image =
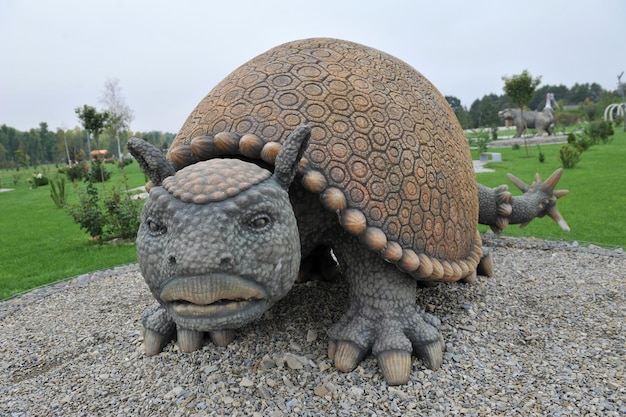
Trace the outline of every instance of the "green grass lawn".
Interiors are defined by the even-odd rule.
[[[565,169],[557,188],[570,190],[570,194],[560,199],[557,206],[570,227],[571,233],[563,232],[550,218],[536,219],[524,228],[511,224],[502,235],[515,236],[532,236],[550,239],[565,239],[582,243],[590,242],[607,247],[626,246],[626,153],[626,134],[621,129],[617,129],[612,143],[593,146],[583,153],[578,164],[572,169]],[[561,165],[558,156],[561,145],[542,145],[541,150],[546,156],[544,164],[538,161],[539,149],[531,146],[532,156],[527,158],[524,147],[518,150],[507,148],[494,148],[489,151],[502,153],[503,162],[491,163],[486,166],[495,169],[495,173],[478,173],[477,180],[482,184],[493,187],[504,183],[508,184],[514,195],[521,195],[520,191],[507,180],[506,173],[511,173],[527,183],[532,181],[536,172],[540,173],[543,181]],[[478,159],[477,151],[472,151],[474,159]],[[488,229],[481,227],[481,232]]]
[[[0,171],[2,188],[13,188],[13,191],[0,193],[0,300],[32,288],[99,269],[136,262],[135,244],[112,244],[98,245],[89,240],[89,236],[74,223],[66,210],[57,208],[50,197],[50,187],[45,185],[31,190],[26,179],[31,176],[33,169],[14,171]],[[125,168],[129,187],[144,185],[146,181],[137,164],[133,163]],[[113,165],[104,165],[115,175],[106,183],[107,188],[120,183],[123,177],[122,172]],[[70,182],[66,187],[68,196],[71,202],[78,202],[77,193]],[[53,167],[48,167],[49,177],[54,177],[57,170]],[[19,175],[18,183],[14,184],[14,175]],[[84,183],[78,185],[84,188]]]
[[[136,253],[134,244],[112,244],[98,245],[90,241],[87,234],[76,225],[64,209],[59,209],[51,202],[49,185],[30,190],[26,179],[31,176],[33,169],[18,171],[0,171],[0,187],[14,189],[14,191],[0,193],[0,300],[36,287],[92,271],[135,262]],[[583,154],[577,167],[565,171],[557,188],[570,190],[570,194],[559,200],[558,207],[571,228],[571,233],[563,232],[550,218],[536,219],[523,230],[514,224],[504,231],[505,236],[532,236],[550,239],[576,240],[582,243],[590,242],[609,247],[626,246],[626,162],[626,133],[619,130],[610,144],[593,146]],[[545,163],[539,163],[537,146],[532,148],[533,157],[526,157],[524,149],[498,148],[491,151],[502,153],[503,162],[488,164],[497,172],[476,174],[480,183],[493,187],[507,182],[514,195],[522,194],[506,179],[506,173],[511,172],[527,183],[531,183],[536,171],[545,179],[561,165],[557,155],[562,145],[545,145],[540,148],[546,156]],[[135,162],[124,170],[130,188],[145,185],[146,179]],[[115,175],[106,183],[107,187],[120,183],[123,175],[114,165],[104,165]],[[71,202],[77,202],[77,193],[71,183],[66,187]],[[56,169],[49,166],[48,176],[54,177]],[[473,159],[478,159],[477,151],[473,151]],[[19,176],[15,185],[15,175]]]

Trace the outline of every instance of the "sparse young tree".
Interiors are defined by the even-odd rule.
[[[536,88],[541,83],[541,76],[533,77],[531,75],[526,69],[521,74],[510,76],[512,77],[503,76],[504,85],[503,89],[506,95],[515,103],[520,107],[520,116],[524,122],[523,112],[525,104],[530,101]],[[529,156],[529,151],[526,137],[524,140],[526,151],[526,155]]]
[[[110,130],[112,130],[117,142],[118,156],[121,160],[122,154],[120,140],[120,132],[129,129],[134,116],[132,109],[127,105],[121,91],[120,81],[116,78],[106,80],[103,93],[100,101],[105,107],[110,116],[109,123]]]
[[[108,125],[110,118],[110,114],[106,111],[98,112],[95,108],[85,104],[82,108],[80,107],[75,108],[75,112],[80,120],[83,127],[89,134],[88,143],[89,152],[91,152],[91,148],[89,142],[91,134],[99,148],[99,136]]]
[[[91,161],[91,147],[89,142],[92,134],[97,146],[99,149],[99,136],[108,125],[110,119],[110,115],[107,111],[99,112],[93,107],[85,104],[82,108],[80,107],[75,108],[75,112],[82,123],[83,127],[88,133],[88,146],[89,158]],[[100,161],[99,165],[102,183],[104,188],[104,174],[103,165]]]

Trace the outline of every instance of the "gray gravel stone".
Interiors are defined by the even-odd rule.
[[[391,415],[624,416],[626,412],[626,338],[623,325],[626,317],[626,256],[622,251],[558,242],[487,237],[496,265],[495,278],[480,278],[475,285],[449,284],[419,289],[418,302],[441,319],[447,350],[442,368],[432,372],[415,359],[408,385],[390,388],[383,382],[374,357],[368,357],[351,373],[339,373],[328,358],[326,330],[341,316],[347,301],[347,287],[341,283],[310,282],[296,286],[289,295],[255,323],[238,330],[237,339],[224,349],[207,342],[202,350],[185,355],[172,343],[157,357],[144,357],[139,322],[143,309],[154,302],[135,265],[85,275],[2,302],[0,312],[0,416],[184,416]]]

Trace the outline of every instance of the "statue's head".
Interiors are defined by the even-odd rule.
[[[237,328],[260,317],[271,305],[287,294],[296,279],[300,262],[300,243],[296,220],[289,200],[288,189],[293,179],[310,131],[305,129],[305,134],[293,135],[284,143],[276,159],[274,173],[253,163],[235,159],[213,159],[192,164],[174,173],[168,168],[156,168],[155,164],[169,164],[162,154],[156,160],[147,161],[141,156],[154,154],[147,143],[131,143],[132,150],[147,173],[159,172],[168,174],[166,178],[150,177],[154,184],[144,208],[137,238],[138,261],[145,280],[154,296],[166,309],[178,326],[191,330],[206,331]]]
[[[506,121],[514,120],[515,114],[514,110],[510,108],[505,108],[507,109],[501,110],[498,114],[498,116]]]

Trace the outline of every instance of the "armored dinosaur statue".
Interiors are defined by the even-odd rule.
[[[439,319],[416,306],[416,283],[473,280],[478,272],[492,274],[491,257],[483,257],[478,221],[500,231],[510,223],[525,223],[548,214],[566,230],[567,225],[554,204],[567,191],[554,191],[562,172],[558,170],[544,183],[538,176],[530,186],[511,176],[525,194],[514,198],[505,185],[492,189],[477,184],[466,139],[448,103],[429,81],[407,64],[383,52],[351,42],[326,38],[301,40],[281,45],[247,62],[224,79],[196,106],[166,155],[141,139],[130,140],[127,146],[151,181],[137,239],[138,259],[142,274],[158,304],[146,310],[142,318],[146,355],[156,355],[174,337],[183,352],[201,349],[205,333],[218,347],[230,344],[236,329],[256,319],[288,293],[297,276],[301,260],[321,246],[332,249],[350,286],[350,300],[343,317],[329,329],[329,356],[340,371],[351,372],[370,351],[375,355],[388,384],[405,384],[410,376],[412,353],[434,370],[442,364],[444,344]]]

